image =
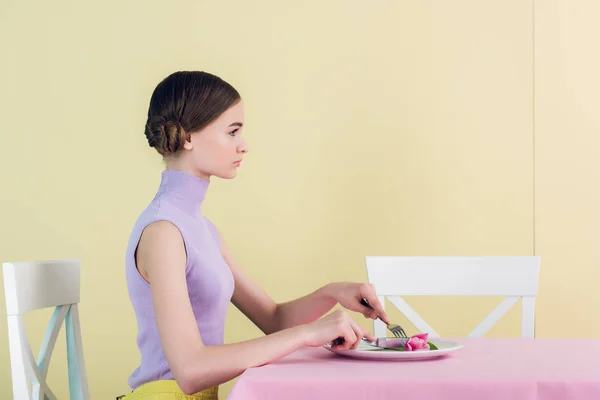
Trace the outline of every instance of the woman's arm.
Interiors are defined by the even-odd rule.
[[[386,322],[388,317],[378,301],[373,285],[356,283],[331,283],[303,297],[280,304],[275,303],[259,285],[254,282],[237,262],[230,251],[222,235],[218,233],[223,257],[231,269],[235,280],[235,289],[232,300],[235,306],[266,334],[273,333],[285,329],[312,322],[321,317],[339,303],[346,308],[361,313],[367,318],[376,319],[379,314]],[[368,309],[360,304],[360,298],[366,298],[375,310]]]
[[[135,254],[139,271],[150,283],[153,304],[162,347],[174,377],[181,389],[189,394],[226,382],[237,376],[250,367],[262,365],[282,357],[304,346],[320,346],[342,336],[345,340],[343,348],[355,347],[359,342],[363,334],[361,328],[344,313],[338,312],[309,325],[302,325],[260,338],[238,343],[216,346],[207,346],[203,344],[192,310],[189,298],[185,272],[186,258],[184,243],[179,230],[169,222],[159,220],[145,228]]]

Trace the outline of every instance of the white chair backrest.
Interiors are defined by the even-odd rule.
[[[522,298],[522,337],[534,338],[535,304],[540,266],[540,257],[534,256],[510,257],[506,256],[472,257],[459,256],[441,257],[375,256],[366,256],[366,262],[368,281],[375,286],[380,301],[384,306],[386,297],[421,332],[428,332],[434,339],[440,336],[401,296],[442,296],[446,295],[459,296],[507,296],[468,336],[473,337],[482,337],[518,300]],[[377,319],[374,324],[375,336],[380,337],[386,336],[386,325]]]
[[[70,396],[71,400],[89,400],[89,393],[83,354],[78,311],[78,304],[80,300],[80,264],[78,260],[58,260],[56,261],[37,261],[13,263],[3,263],[3,272],[6,302],[13,391],[14,399],[56,400],[56,396],[47,385],[46,380],[50,359],[63,321],[65,321]],[[37,363],[34,357],[25,330],[23,316],[25,312],[51,307],[56,307],[44,336]]]

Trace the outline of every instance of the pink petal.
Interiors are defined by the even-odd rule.
[[[427,342],[422,342],[419,347],[418,350],[429,350],[429,344],[428,346]]]
[[[421,333],[413,336],[410,338],[417,338],[422,340],[426,342],[428,341],[428,338],[429,334],[427,333]]]

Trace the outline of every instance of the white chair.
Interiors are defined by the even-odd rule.
[[[534,338],[535,304],[540,266],[540,257],[534,256],[512,257],[466,257],[460,256],[448,257],[366,256],[366,262],[368,281],[374,285],[380,302],[385,306],[385,297],[421,332],[428,332],[434,339],[440,336],[401,296],[507,296],[471,333],[467,337],[482,337],[518,300],[522,298],[522,326],[521,337]],[[386,337],[386,325],[377,319],[374,323],[374,332],[376,337]]]
[[[80,264],[78,260],[59,260],[55,261],[37,261],[13,263],[3,263],[3,270],[8,326],[8,330],[14,399],[49,400],[57,399],[46,383],[46,379],[51,355],[63,321],[65,321],[70,396],[70,400],[88,400],[89,396],[82,346],[78,309],[80,298]],[[34,358],[25,330],[23,314],[29,311],[55,306],[54,311],[42,343],[37,363]]]

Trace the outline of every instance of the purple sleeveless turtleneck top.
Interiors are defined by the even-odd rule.
[[[142,213],[136,222],[130,237],[126,253],[126,277],[130,299],[134,309],[138,325],[137,342],[141,356],[141,363],[129,378],[129,385],[134,389],[147,382],[165,379],[174,379],[162,348],[155,318],[150,286],[140,274],[136,267],[135,252],[143,230],[147,225],[160,220],[169,221],[179,229],[184,241],[187,258],[185,270],[189,296],[192,308],[203,343],[207,345],[221,345],[224,340],[224,325],[226,314],[234,289],[234,281],[231,271],[221,255],[218,235],[213,224],[201,214],[201,207],[209,185],[208,181],[178,170],[167,170],[162,173],[160,186],[153,200]]]

